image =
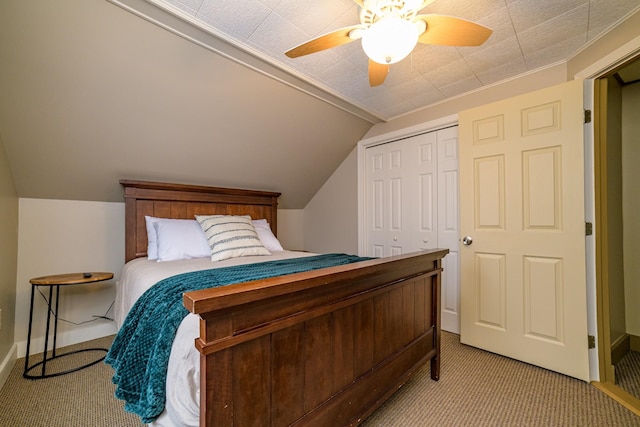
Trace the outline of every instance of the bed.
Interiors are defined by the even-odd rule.
[[[176,393],[197,400],[192,406],[200,426],[278,426],[301,425],[323,426],[358,425],[429,361],[432,380],[438,380],[440,373],[440,291],[441,259],[448,253],[445,248],[363,261],[208,289],[185,292],[181,301],[190,314],[181,324],[172,347],[169,371],[189,370],[187,359],[200,359],[196,370],[190,370],[190,390]],[[280,193],[140,181],[122,180],[125,196],[125,253],[127,265],[147,263],[147,237],[145,216],[188,220],[196,215],[245,215],[266,220],[275,235],[277,228],[277,201]],[[283,258],[314,255],[284,251],[279,257]],[[155,425],[172,425],[164,412]],[[167,407],[176,391],[167,385]],[[206,268],[211,262],[191,261]],[[176,261],[177,271],[187,268]],[[183,330],[193,331],[186,338]],[[249,262],[261,257],[246,257]]]

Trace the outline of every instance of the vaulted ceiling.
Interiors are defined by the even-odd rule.
[[[367,71],[368,61],[359,41],[292,60],[283,54],[289,49],[310,39],[343,27],[359,23],[359,0],[325,0],[311,1],[287,0],[148,0],[191,23],[211,32],[256,55],[306,79],[383,120],[387,120],[431,104],[543,67],[566,60],[640,6],[637,0],[434,0],[420,14],[443,14],[474,21],[494,30],[492,36],[480,47],[461,47],[418,45],[410,56],[391,67],[384,85],[370,88]]]
[[[266,190],[281,192],[280,208],[302,209],[372,126],[371,122],[209,50],[106,0],[67,0],[45,1],[1,0],[0,8],[0,150],[4,146],[18,196],[25,198],[123,202],[120,178]]]

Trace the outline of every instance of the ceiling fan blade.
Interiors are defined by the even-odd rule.
[[[352,30],[365,28],[362,24],[342,28],[318,37],[291,49],[284,54],[291,58],[295,58],[314,53],[345,44],[356,40],[355,38],[351,38],[349,35]]]
[[[492,33],[492,30],[476,23],[459,18],[452,17],[444,15],[429,14],[425,15],[419,15],[414,18],[422,20],[427,24],[426,31],[419,36],[418,43],[451,46],[478,46],[484,43]]]
[[[370,59],[369,60],[369,65],[368,69],[369,73],[369,81],[371,87],[377,86],[383,84],[385,80],[389,70],[389,64],[380,64]]]

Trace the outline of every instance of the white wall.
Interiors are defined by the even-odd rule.
[[[304,221],[303,223],[304,210],[300,209],[290,209],[286,210],[278,210],[278,218],[277,237],[284,249],[291,250],[304,250],[303,227]]]
[[[67,286],[61,289],[59,316],[68,321],[78,323],[91,320],[93,315],[105,315],[115,297],[115,284],[124,261],[124,203],[69,201],[21,198],[19,204],[18,266],[16,293],[15,339],[18,344],[18,354],[23,357],[26,352],[31,288],[29,280],[35,277],[64,273],[94,271],[108,271],[116,274],[113,280],[87,285]],[[116,331],[115,323],[101,319],[78,326],[59,321],[58,338],[58,347],[112,334]],[[31,354],[42,352],[46,318],[46,305],[41,295],[36,293],[34,308]],[[41,287],[42,291],[48,296],[48,287]],[[112,316],[111,310],[107,315]]]
[[[357,189],[358,183],[357,160],[357,150],[355,147],[334,173],[307,205],[304,210],[304,249],[311,252],[322,253],[340,252],[354,254],[358,254],[358,210]]]

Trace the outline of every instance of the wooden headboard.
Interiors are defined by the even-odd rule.
[[[277,228],[277,200],[281,193],[251,190],[140,181],[128,180],[121,180],[120,184],[124,187],[125,207],[125,263],[135,258],[147,256],[147,238],[145,216],[178,219],[194,219],[194,215],[211,215],[215,214],[232,215],[249,215],[254,219],[266,219],[269,223],[275,236]]]

